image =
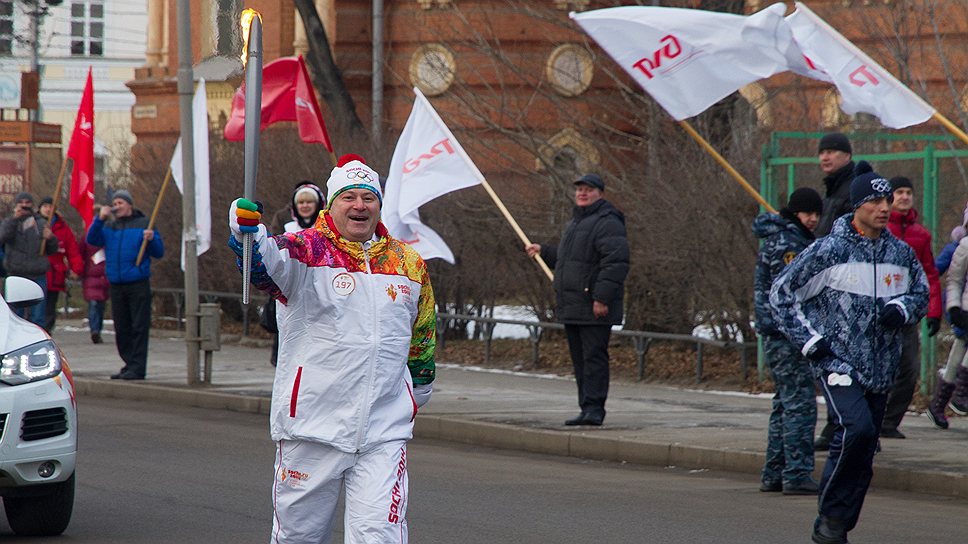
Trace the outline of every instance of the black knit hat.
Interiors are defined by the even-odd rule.
[[[890,182],[892,186],[892,190],[896,190],[900,188],[909,188],[913,191],[914,187],[912,181],[908,178],[904,176],[896,176],[898,177],[891,178]]]
[[[842,151],[849,154],[852,154],[852,147],[848,138],[844,133],[830,133],[821,138],[818,148],[818,153],[827,150],[835,150]]]
[[[870,164],[865,161],[860,161],[855,168],[855,176],[850,185],[850,195],[852,206],[855,210],[864,203],[870,200],[874,200],[880,198],[887,198],[889,202],[893,200],[893,190],[890,182],[879,174],[874,172]]]
[[[794,191],[790,196],[787,208],[794,213],[803,212],[810,213],[814,212],[818,213],[822,213],[823,202],[821,197],[817,191],[811,188],[801,188]]]
[[[42,206],[46,204],[53,204],[53,198],[51,197],[45,197],[40,201],[40,205]]]

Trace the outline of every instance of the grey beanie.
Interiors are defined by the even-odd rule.
[[[124,200],[128,202],[129,204],[134,205],[133,199],[131,194],[129,191],[122,189],[113,192],[112,196],[112,200],[119,198]]]
[[[28,192],[20,192],[15,196],[14,203],[20,202],[22,200],[27,200],[31,202],[31,205],[35,203],[33,196]]]

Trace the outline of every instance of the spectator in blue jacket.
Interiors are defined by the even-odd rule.
[[[774,280],[791,261],[814,241],[813,229],[817,227],[823,206],[821,196],[812,188],[801,188],[791,193],[787,206],[778,213],[763,213],[754,220],[752,231],[762,242],[755,270],[754,290],[756,329],[763,340],[765,356],[775,387],[768,429],[768,440],[765,465],[762,471],[760,490],[766,492],[782,492],[786,495],[816,495],[819,486],[812,476],[814,465],[813,435],[817,415],[815,382],[809,363],[794,345],[777,328],[769,301],[770,290]]]
[[[855,212],[836,219],[831,234],[805,249],[781,274],[772,287],[770,299],[781,331],[810,359],[833,418],[834,432],[820,485],[819,510],[812,534],[813,542],[820,544],[847,544],[847,533],[855,527],[873,474],[872,465],[887,400],[900,359],[902,343],[901,328],[917,322],[926,315],[929,294],[926,276],[911,247],[894,237],[887,228],[893,194],[891,183],[868,167],[851,182],[850,197]]]
[[[140,210],[135,209],[131,194],[125,190],[114,191],[111,207],[103,206],[88,231],[87,243],[92,246],[105,248],[106,275],[110,285],[110,298],[118,351],[125,365],[117,374],[110,375],[112,379],[143,380],[146,375],[148,345],[151,316],[150,259],[162,258],[164,252],[161,237],[157,230],[148,229],[148,220]],[[148,241],[144,256],[140,264],[135,264],[143,241]]]

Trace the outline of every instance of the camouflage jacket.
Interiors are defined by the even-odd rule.
[[[753,234],[762,240],[755,269],[754,282],[755,328],[760,335],[777,335],[781,334],[777,327],[769,301],[769,294],[774,280],[791,261],[813,241],[813,235],[797,221],[793,218],[771,213],[763,213],[754,220],[752,227]]]

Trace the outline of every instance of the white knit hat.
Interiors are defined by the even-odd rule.
[[[348,154],[340,157],[327,182],[327,195],[328,199],[327,208],[330,207],[336,196],[346,190],[356,188],[368,189],[377,195],[382,208],[382,193],[378,174],[366,165],[362,157],[352,154]]]

